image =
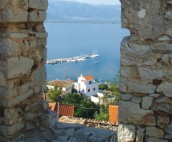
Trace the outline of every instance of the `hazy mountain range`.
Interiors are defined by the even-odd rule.
[[[121,10],[120,6],[116,5],[115,6],[109,5],[94,5],[76,2],[62,1],[58,1],[54,2],[50,0],[47,14],[47,22],[82,22],[109,23],[119,23],[120,21],[120,16]]]

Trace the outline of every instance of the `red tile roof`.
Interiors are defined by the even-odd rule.
[[[66,105],[66,104],[60,104],[60,107],[59,107],[59,114],[60,116],[72,116],[73,117],[74,114],[74,105]],[[58,109],[57,109],[58,110]],[[58,111],[57,112],[58,112]]]
[[[73,118],[74,112],[74,105],[60,104],[59,107],[59,116],[72,116]],[[51,110],[56,112],[57,114],[58,112],[58,107],[57,103],[49,103],[49,107]]]
[[[85,80],[89,81],[94,80],[94,77],[90,75],[86,75],[88,76],[84,76]]]

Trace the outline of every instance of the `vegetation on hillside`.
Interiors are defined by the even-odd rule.
[[[112,98],[110,102],[109,99],[109,95],[107,95],[103,98],[103,102],[105,102],[101,105],[93,103],[89,98],[83,95],[78,94],[73,88],[72,93],[67,93],[67,94],[62,96],[62,89],[56,86],[54,90],[49,90],[47,94],[50,101],[51,102],[58,102],[66,104],[71,104],[75,106],[74,116],[77,117],[90,118],[98,120],[103,120],[108,121],[109,116],[108,115],[108,106],[111,105],[117,105],[119,101],[119,97],[120,93],[119,89],[119,85],[118,76],[120,75],[117,75],[114,82],[108,82],[107,84],[103,84],[99,85],[99,89],[104,90],[111,92],[111,96],[114,96],[113,99]]]
[[[47,94],[48,96],[48,98],[50,102],[54,102],[58,101],[59,98],[60,100],[60,96],[62,93],[62,89],[57,87],[56,87],[53,89],[48,90]]]

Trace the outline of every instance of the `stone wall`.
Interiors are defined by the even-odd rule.
[[[88,128],[83,125],[71,124],[63,124],[57,121],[56,113],[49,110],[48,103],[41,98],[46,86],[46,72],[45,68],[46,58],[46,47],[47,34],[45,31],[43,23],[46,18],[46,12],[48,4],[48,0],[1,0],[0,3],[0,142],[71,142],[108,142],[115,141],[116,136],[114,131],[91,128]]]
[[[172,43],[172,0],[121,0],[122,4],[122,27],[130,30],[131,35],[124,38],[121,44],[121,88],[122,94],[120,98],[119,118],[118,139],[119,142],[171,142],[172,140]]]
[[[41,96],[45,88],[46,70],[45,71],[46,53],[46,42],[47,34],[45,31],[43,23],[46,17],[46,12],[48,4],[48,0],[1,0],[0,3],[0,141],[4,141],[2,142],[13,140],[14,142],[16,137],[22,137],[24,132],[39,125],[42,121],[37,119],[42,117],[44,112],[48,109],[48,103],[41,100]]]

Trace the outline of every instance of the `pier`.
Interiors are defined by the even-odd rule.
[[[67,62],[75,62],[75,63],[79,62],[84,61],[90,58],[95,58],[100,56],[97,54],[92,53],[90,54],[89,54],[78,56],[73,57],[69,58],[61,58],[57,59],[47,60],[47,62],[45,63],[53,65],[55,64],[59,64]]]

